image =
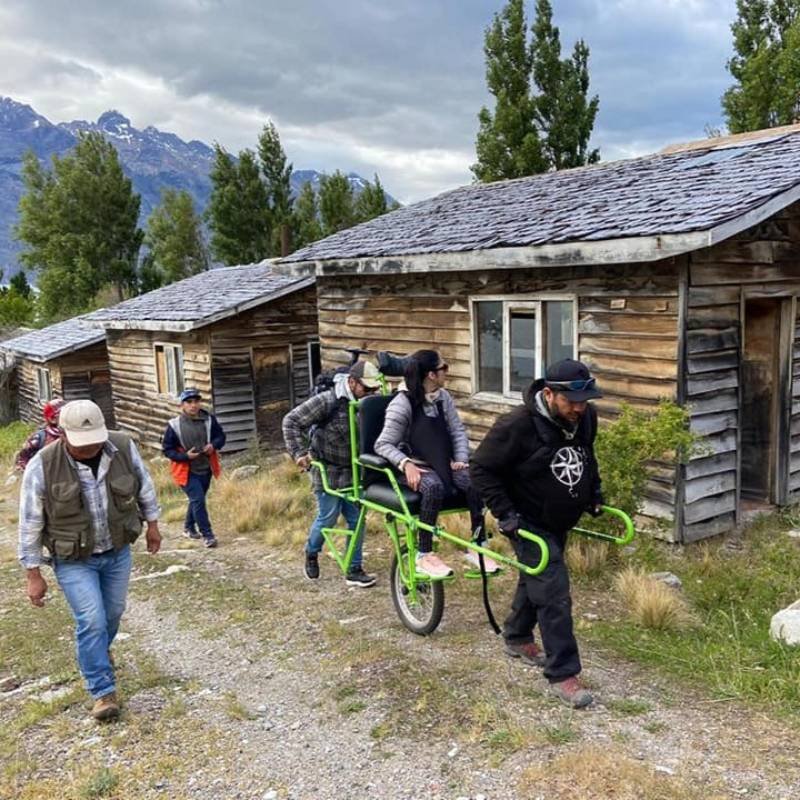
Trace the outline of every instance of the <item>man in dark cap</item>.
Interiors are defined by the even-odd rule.
[[[589,705],[593,698],[577,678],[582,668],[573,629],[569,578],[564,556],[567,534],[585,511],[599,515],[602,504],[601,484],[593,446],[597,426],[596,411],[587,401],[602,397],[586,365],[568,358],[548,367],[545,378],[534,381],[524,394],[524,404],[498,419],[469,462],[473,484],[499,522],[500,530],[512,540],[518,560],[531,565],[539,562],[538,546],[516,535],[520,527],[541,535],[548,544],[550,557],[547,568],[537,577],[521,573],[510,613],[504,624],[505,653],[530,665],[542,666],[554,694],[575,709]],[[538,621],[544,652],[535,643],[533,630]]]
[[[202,395],[196,388],[187,388],[178,396],[182,413],[169,421],[162,439],[162,451],[170,461],[173,480],[187,494],[188,504],[184,527],[184,536],[193,539],[203,539],[204,547],[215,548],[219,543],[213,532],[206,504],[206,496],[210,487],[212,476],[216,478],[222,473],[218,453],[225,446],[226,436],[216,417],[202,408]]]

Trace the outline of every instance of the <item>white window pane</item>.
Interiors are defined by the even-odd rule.
[[[566,358],[575,358],[574,347],[574,303],[570,301],[548,301],[543,304],[545,311],[546,334],[545,367]]]
[[[183,360],[182,347],[176,347],[173,349],[175,361],[175,374],[176,378],[175,389],[175,394],[180,394],[184,388],[184,377]]]
[[[503,304],[499,301],[486,301],[475,303],[477,321],[476,319],[478,358],[478,391],[484,391],[501,393],[503,389]]]
[[[535,377],[536,361],[536,316],[534,312],[512,312],[510,316],[510,364],[509,387],[511,391],[523,391]]]

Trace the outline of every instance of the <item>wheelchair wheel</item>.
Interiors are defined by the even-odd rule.
[[[411,632],[423,636],[431,634],[438,626],[442,618],[444,607],[444,587],[441,581],[424,581],[418,582],[416,591],[417,597],[416,602],[412,601],[409,591],[403,582],[396,552],[392,559],[390,589],[395,610],[403,623]],[[408,558],[404,547],[401,552],[401,558]]]

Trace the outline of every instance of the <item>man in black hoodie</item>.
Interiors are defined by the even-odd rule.
[[[602,503],[601,484],[593,447],[597,427],[596,410],[586,401],[601,397],[585,364],[567,358],[547,368],[545,378],[537,380],[525,391],[524,404],[498,419],[469,462],[473,484],[499,522],[500,530],[512,540],[518,560],[531,565],[539,562],[539,549],[534,543],[516,536],[520,527],[541,535],[547,542],[550,555],[548,566],[538,577],[521,573],[510,613],[503,626],[506,654],[532,665],[542,666],[554,694],[575,708],[589,705],[593,698],[577,678],[582,668],[573,629],[569,578],[564,556],[567,534],[585,511],[599,515]],[[538,621],[545,653],[535,644],[533,630]]]

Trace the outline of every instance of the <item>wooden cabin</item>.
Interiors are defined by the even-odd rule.
[[[283,259],[277,268],[289,274],[316,276],[323,362],[338,361],[345,344],[406,353],[423,347],[436,347],[450,366],[450,383],[475,443],[498,415],[520,401],[520,390],[550,362],[570,355],[590,365],[605,396],[597,405],[602,417],[611,418],[623,403],[650,408],[665,397],[689,406],[692,429],[702,438],[702,453],[677,469],[656,469],[649,484],[645,514],[669,520],[667,538],[687,542],[733,529],[749,505],[783,505],[800,500],[800,201],[800,125],[676,146],[654,155],[508,181],[463,187],[401,209],[318,242]]]
[[[291,278],[273,273],[267,262],[261,264],[214,269],[90,314],[89,319],[106,330],[117,422],[146,446],[158,448],[168,419],[179,412],[177,397],[185,387],[198,388],[227,432],[226,453],[243,450],[256,440],[266,447],[282,447],[281,417],[296,403],[307,397],[319,362],[316,293],[313,278]]]
[[[91,399],[99,405],[109,426],[116,427],[111,390],[109,365],[104,332],[86,322],[83,317],[78,317],[37,330],[32,330],[0,343],[5,363],[14,365],[19,419],[36,424],[42,423],[42,405],[54,397],[61,397],[66,400]]]

